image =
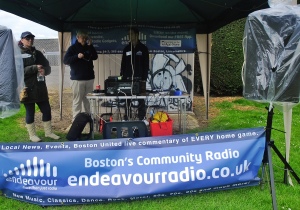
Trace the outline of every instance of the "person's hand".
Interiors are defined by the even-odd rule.
[[[84,58],[84,54],[83,53],[79,53],[78,56],[79,60],[80,59]]]
[[[44,76],[45,75],[45,71],[43,67],[43,65],[37,65],[38,71],[40,75]]]

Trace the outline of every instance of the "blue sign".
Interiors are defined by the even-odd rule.
[[[0,189],[7,197],[44,206],[53,205],[66,205],[96,203],[115,201],[123,201],[162,197],[195,193],[249,186],[258,185],[259,179],[257,175],[261,164],[265,146],[265,132],[264,128],[247,129],[178,135],[129,139],[93,140],[89,141],[67,142],[13,143],[0,144]]]
[[[194,53],[196,48],[196,32],[195,28],[183,28],[179,26],[175,27],[162,27],[141,26],[139,29],[139,40],[148,47],[149,53],[157,54],[174,53]],[[123,26],[115,27],[89,27],[86,29],[93,42],[93,46],[94,46],[98,54],[122,54],[123,50],[129,41],[128,27]],[[79,29],[74,29],[72,32],[72,43],[75,43],[76,39],[76,31]]]

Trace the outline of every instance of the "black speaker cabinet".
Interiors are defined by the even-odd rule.
[[[242,75],[244,84],[243,94],[246,99],[253,100],[259,100],[269,102],[289,102],[298,103],[300,95],[300,46],[299,42],[300,36],[300,8],[296,6],[289,6],[281,8],[273,8],[256,11],[248,15],[245,26],[243,44],[245,61]]]
[[[121,96],[125,94],[127,96],[132,94],[137,95],[141,94],[145,92],[145,82],[140,81],[122,80],[106,79],[104,83],[105,85],[105,94],[108,95],[117,95]]]

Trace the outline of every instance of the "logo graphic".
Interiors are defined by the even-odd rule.
[[[51,166],[51,164],[46,162],[42,159],[38,160],[37,156],[32,158],[34,159],[30,160],[30,159],[26,160],[26,163],[21,163],[18,168],[16,165],[13,170],[9,170],[8,173],[4,173],[3,175],[5,178],[6,182],[23,185],[22,189],[43,191],[50,190],[57,190],[57,184],[58,180],[56,178],[58,175],[56,166]]]
[[[141,32],[140,31],[138,39],[144,44],[146,44],[147,36],[147,35]],[[128,44],[130,39],[129,35],[124,36],[122,39],[121,37],[121,41],[122,45],[126,45]]]
[[[181,47],[182,45],[182,41],[180,40],[160,40],[160,46],[163,47]]]
[[[17,167],[14,168],[14,170],[9,170],[7,175],[6,173],[2,174],[5,176],[3,177],[8,177],[8,174],[11,175],[18,175],[25,176],[27,172],[27,176],[32,176],[36,177],[38,176],[42,177],[46,176],[47,177],[51,177],[51,171],[52,173],[52,177],[57,177],[57,167],[55,166],[52,167],[52,172],[50,163],[45,163],[43,159],[40,159],[39,164],[37,157],[34,157],[31,164],[31,160],[28,159],[26,162],[26,166],[25,164],[20,164],[19,168]]]

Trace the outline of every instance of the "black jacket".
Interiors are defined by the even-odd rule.
[[[70,79],[73,80],[90,80],[95,78],[94,71],[93,60],[96,60],[98,57],[97,53],[95,49],[92,45],[87,45],[83,46],[76,40],[75,44],[71,45],[68,49],[64,57],[64,64],[69,65],[70,65],[71,70],[70,75]],[[77,58],[79,53],[81,53],[85,55],[84,59]]]
[[[33,47],[30,49],[22,47],[24,46],[20,43],[19,42],[19,47],[20,47],[23,58],[24,70],[24,77],[25,87],[27,87],[28,97],[23,103],[34,103],[48,100],[48,93],[46,83],[46,78],[45,81],[37,81],[37,77],[38,71],[37,65],[43,65],[45,72],[45,76],[50,74],[51,72],[51,68],[49,64],[49,62],[41,52]]]
[[[132,53],[131,50],[131,43],[124,48],[122,58],[120,75],[123,76],[123,79],[127,79],[128,77],[132,77],[132,73],[134,70],[134,77],[141,77],[141,79],[146,81],[148,76],[149,66],[149,55],[148,48],[143,44],[139,41],[135,47],[132,46]],[[132,69],[131,60],[132,59],[133,68]]]

